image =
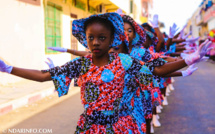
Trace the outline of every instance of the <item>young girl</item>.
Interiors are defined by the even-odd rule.
[[[149,109],[151,104],[147,104],[146,101],[144,92],[143,91],[145,90],[141,90],[141,88],[136,80],[136,78],[126,73],[124,79],[124,88],[119,106],[119,117],[124,117],[129,115],[135,119],[140,133],[145,133],[146,131],[146,125],[144,116],[151,113],[152,112],[149,113]],[[128,49],[126,44],[128,44],[128,42],[126,38],[122,43],[121,45],[115,47],[111,47],[109,51],[109,53],[128,53]],[[66,52],[77,55],[82,56],[86,56],[87,52],[88,51],[75,51],[71,49],[68,49],[56,47],[53,47],[49,48],[49,49],[57,51]],[[53,64],[51,62],[51,60],[49,64]],[[64,50],[66,51],[61,51]]]
[[[124,116],[119,116],[119,109],[127,113],[127,109],[120,109],[119,105],[122,97],[123,91],[125,74],[138,77],[141,88],[149,89],[152,81],[151,76],[152,76],[151,72],[147,70],[147,67],[137,60],[123,54],[108,54],[110,47],[118,46],[121,42],[122,38],[124,38],[123,22],[121,17],[115,13],[105,13],[107,14],[94,15],[87,18],[73,21],[73,34],[85,47],[89,48],[92,54],[85,57],[77,58],[60,67],[57,67],[42,71],[25,69],[9,66],[5,64],[1,59],[0,62],[0,71],[10,73],[14,75],[33,80],[40,81],[46,81],[52,79],[60,97],[67,94],[72,77],[79,77],[79,85],[81,85],[81,97],[85,110],[82,115],[81,115],[77,125],[76,133],[140,133],[138,126],[137,121],[144,119],[139,114],[134,117],[129,114]],[[141,127],[145,129],[144,122]]]
[[[152,113],[151,105],[155,106],[157,104],[161,103],[161,102],[159,94],[159,90],[155,91],[157,90],[150,91],[154,94],[153,95],[152,97],[150,93],[149,96],[145,96],[144,91],[140,90],[140,89],[137,85],[136,81],[131,77],[127,74],[126,75],[124,81],[125,81],[124,88],[121,101],[120,104],[120,111],[119,116],[124,116],[130,114],[134,117],[139,117],[135,119],[139,120],[137,122],[139,129],[140,132],[143,132],[150,133],[150,126],[146,125],[146,129],[145,131],[144,123],[145,121],[143,117]],[[128,53],[127,43],[123,42],[121,45],[114,47],[111,48],[109,52],[110,53]],[[60,51],[64,49],[69,53],[73,54],[74,50],[62,48],[58,48],[54,47],[50,49],[57,51]],[[84,56],[86,52],[83,53],[82,51],[75,51],[75,54]],[[152,103],[146,102],[146,98],[147,100],[148,98],[152,98]],[[183,72],[189,72],[190,69],[187,69],[187,70]],[[126,108],[127,113],[123,110],[121,110]],[[192,71],[188,74],[191,75],[193,71]],[[139,109],[142,107],[144,107],[144,109]],[[139,116],[134,116],[136,115],[141,115]],[[148,35],[147,33],[147,37],[148,39]],[[54,65],[50,66],[53,67],[53,66]],[[136,86],[131,86],[134,85]]]
[[[125,31],[129,37],[129,52],[131,56],[142,61],[147,62],[152,65],[156,70],[156,67],[161,66],[163,67],[167,65],[168,64],[174,68],[174,64],[177,62],[173,63],[167,63],[163,60],[159,58],[159,54],[154,53],[150,52],[148,48],[151,44],[150,43],[156,44],[157,46],[156,38],[153,39],[156,41],[150,42],[149,37],[147,41],[147,37],[145,33],[144,35],[144,30],[129,16],[125,15],[121,15],[125,24],[124,25]],[[149,90],[152,92],[146,91],[145,90],[146,93],[151,94],[152,94],[152,99],[154,103],[154,108],[160,103],[155,103],[158,102],[156,101],[161,102],[161,98],[159,98],[159,96],[158,77],[155,76],[153,79],[153,84],[154,88],[151,88],[154,90]],[[153,110],[155,114],[153,120],[154,125],[156,126],[160,126],[160,124],[156,119],[156,111],[155,109]],[[177,72],[175,73],[168,76],[182,76],[182,74],[181,72]],[[150,121],[150,116],[145,118],[147,118],[147,122],[149,125]],[[143,41],[145,37],[146,39],[146,41],[144,43]],[[190,70],[194,71],[197,69],[192,69]],[[148,33],[148,37],[149,35],[150,37],[150,33]],[[149,103],[152,100],[148,100]],[[152,74],[156,75],[155,73]],[[144,47],[141,46],[145,45],[144,46]]]

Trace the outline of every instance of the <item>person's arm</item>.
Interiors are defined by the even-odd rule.
[[[171,45],[172,43],[173,45],[172,40],[172,38],[168,38],[167,42],[166,43],[167,49],[168,51]]]
[[[176,44],[176,47],[182,47],[186,45],[185,43],[180,43]]]
[[[212,42],[208,40],[205,41],[205,42],[201,44],[201,45],[195,53],[191,54],[183,59],[182,60],[178,60],[174,62],[167,63],[162,66],[156,67],[154,68],[153,73],[155,75],[163,77],[163,76],[176,71],[182,68],[188,66],[186,65],[191,65],[195,63],[200,62],[203,57],[207,52],[211,50],[211,48],[209,48],[209,47]]]
[[[178,38],[178,37],[180,34],[180,32],[179,32],[172,38]]]
[[[179,52],[185,50],[187,49],[184,47],[176,47],[176,52]]]
[[[178,39],[182,39],[182,38],[184,35],[184,29],[186,28],[187,24],[185,25],[184,26],[181,30],[179,36],[177,37]]]
[[[11,74],[17,76],[27,79],[36,81],[41,82],[47,81],[51,80],[51,77],[49,72],[44,72],[37,70],[25,69],[16,67],[12,67],[14,68],[12,69]]]
[[[165,47],[165,43],[162,33],[161,33],[159,28],[154,28],[155,30],[155,32],[158,38],[158,42],[155,49],[157,51],[155,52],[160,52],[162,47],[163,49]]]
[[[3,72],[17,76],[31,80],[37,81],[41,82],[51,80],[51,78],[50,73],[47,72],[45,73],[41,71],[37,70],[26,69],[15,67],[8,65],[3,61],[0,58],[0,72]]]
[[[176,72],[175,72],[162,76],[165,77],[177,77],[182,76],[182,72],[178,71]]]
[[[193,73],[194,72],[199,68],[194,66],[196,65],[194,64],[190,66],[184,71],[180,71],[174,72],[163,76],[166,77],[176,77],[181,76],[186,77],[192,75]]]
[[[87,51],[80,51],[72,49],[68,49],[59,47],[48,47],[48,49],[61,52],[67,52],[74,55],[79,56],[85,56],[91,53]]]
[[[187,41],[184,39],[173,39],[172,42],[175,43],[181,43]]]
[[[180,59],[177,58],[174,58],[169,56],[165,57],[163,59],[168,62],[174,62]]]
[[[167,63],[162,66],[155,67],[153,73],[153,74],[158,76],[163,77],[168,74],[174,72],[187,66],[186,62],[184,61],[186,60],[178,60],[178,61]]]
[[[199,37],[195,37],[197,38],[193,38],[179,39],[173,39],[172,42],[175,43],[179,43],[186,42],[193,43],[199,39]]]
[[[91,54],[89,51],[80,51],[72,49],[67,49],[67,52],[77,56],[85,56]]]
[[[172,27],[170,27],[169,33],[169,37],[166,43],[167,49],[168,51],[169,49],[171,44],[172,45],[173,44],[172,40],[174,37],[174,36],[178,29],[176,24],[174,23]]]
[[[174,52],[176,53],[171,53],[170,56],[180,56],[181,54],[181,52]]]
[[[153,20],[149,22],[152,24],[152,28],[153,27],[158,38],[158,42],[155,49],[157,51],[155,52],[160,52],[161,48],[166,46],[164,46],[165,44],[163,36],[164,35],[160,32],[159,27],[158,20],[158,16],[156,13],[153,17]]]

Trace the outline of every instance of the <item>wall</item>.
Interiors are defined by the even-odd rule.
[[[208,21],[208,31],[213,30],[211,29],[215,29],[215,18],[214,18]]]
[[[8,63],[14,66],[33,69],[42,69],[43,65],[44,49],[44,17],[43,6],[41,2],[38,6],[33,4],[15,0],[4,0],[6,1],[1,1],[0,8],[1,23],[0,28],[1,29],[0,36],[0,58],[4,60]],[[2,85],[16,82],[21,80],[20,78],[3,73],[0,73],[0,84]]]
[[[131,12],[130,11],[130,0],[110,0],[112,3],[119,7],[124,11],[127,13]]]

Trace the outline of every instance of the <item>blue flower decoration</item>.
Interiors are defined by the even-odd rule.
[[[89,106],[89,104],[86,104],[84,107],[86,110]]]
[[[102,72],[101,77],[102,81],[107,82],[109,82],[113,80],[114,79],[114,75],[111,70],[107,69],[106,69]]]
[[[145,97],[147,101],[149,98],[149,93],[146,91],[144,91]]]
[[[110,110],[108,111],[102,111],[103,114],[107,116],[113,115],[115,112],[114,110]]]
[[[128,70],[131,66],[133,61],[131,57],[130,56],[125,54],[120,53],[118,54],[121,60],[121,62],[125,70]]]
[[[156,92],[154,92],[154,97],[157,98],[158,98],[158,93]]]

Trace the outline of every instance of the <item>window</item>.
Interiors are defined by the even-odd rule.
[[[72,3],[74,6],[80,9],[85,11],[86,9],[86,4],[83,2],[79,0],[73,0]]]
[[[76,50],[78,50],[78,42],[76,38],[71,34],[71,49]],[[77,57],[78,56],[76,56],[72,54],[71,57],[71,59],[73,59]],[[72,26],[72,21],[71,23],[71,28]]]
[[[133,0],[130,0],[130,13],[133,13]]]
[[[46,46],[45,51],[47,53],[56,53],[56,51],[52,51],[47,49],[47,47],[61,47],[61,21],[62,7],[59,6],[49,2],[48,3],[45,9],[45,48]]]

